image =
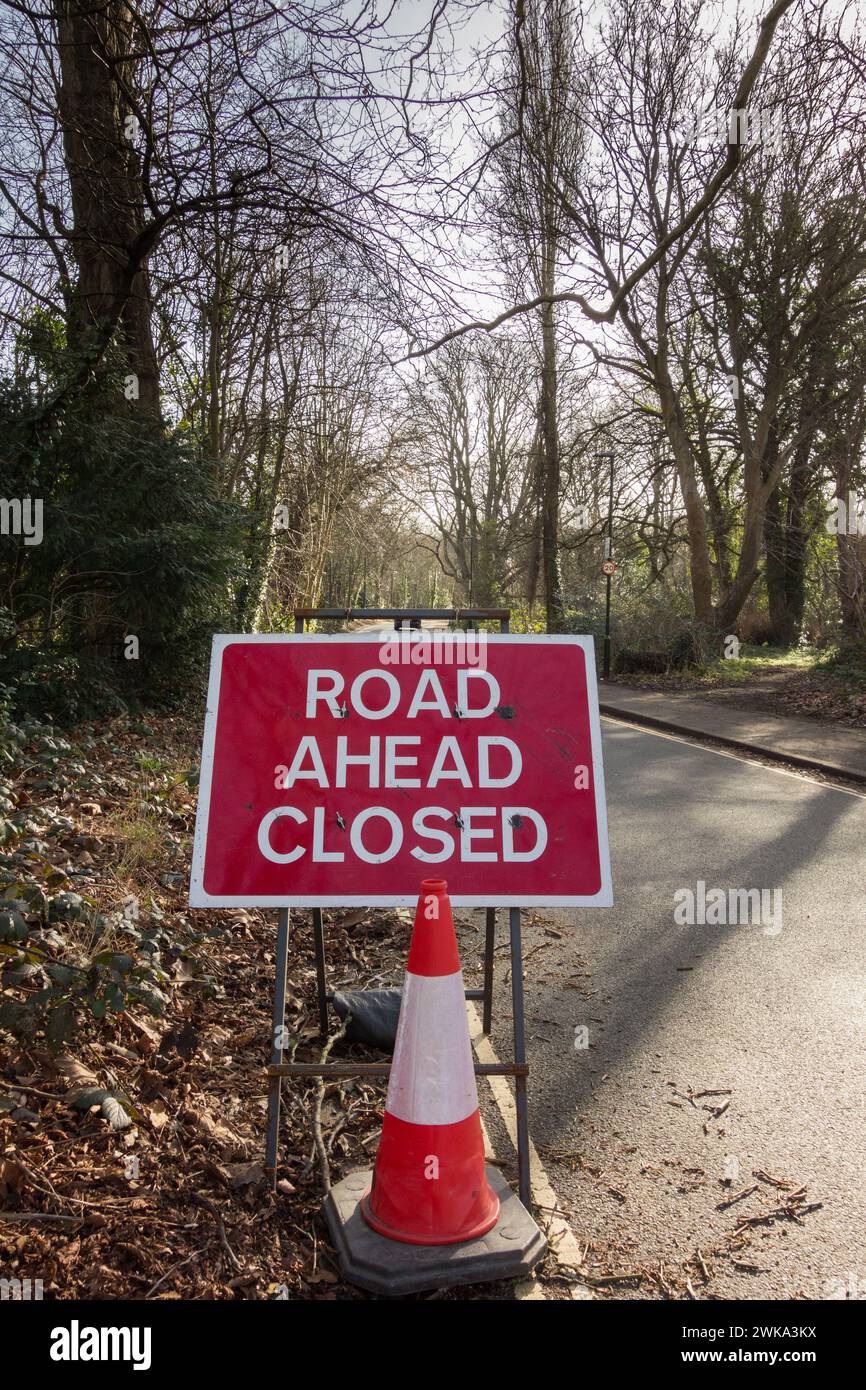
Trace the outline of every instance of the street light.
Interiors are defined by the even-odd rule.
[[[612,542],[614,473],[614,455],[611,451],[595,455],[597,460],[609,460],[609,498],[607,530],[604,547],[604,554],[606,581],[606,597],[605,628],[603,654],[603,678],[608,680],[610,673],[611,640],[610,633],[611,594],[612,575],[613,571]]]

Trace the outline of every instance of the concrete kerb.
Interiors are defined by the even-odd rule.
[[[690,738],[712,745],[743,752],[778,763],[801,768],[805,771],[818,772],[830,777],[841,778],[866,785],[866,773],[856,769],[789,752],[783,752],[763,744],[735,738],[719,733],[711,733],[683,722],[676,722],[620,705],[606,703],[600,686],[599,711],[602,716],[615,720]]]

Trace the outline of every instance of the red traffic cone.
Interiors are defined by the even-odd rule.
[[[411,944],[381,1138],[370,1193],[361,1200],[361,1211],[368,1224],[379,1233],[397,1241],[423,1245],[451,1244],[482,1236],[496,1224],[500,1203],[486,1180],[482,1132],[464,996],[464,987],[446,882],[440,878],[422,881]]]

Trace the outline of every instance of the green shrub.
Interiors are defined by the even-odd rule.
[[[0,680],[12,689],[15,710],[66,722],[115,713],[145,703],[177,701],[204,672],[212,632],[226,626],[242,513],[219,497],[216,465],[180,434],[167,435],[118,404],[118,393],[106,382],[95,385],[60,411],[40,433],[33,425],[37,399],[20,383],[0,382],[0,437],[4,445],[3,496],[43,500],[42,543],[26,545],[24,536],[4,536],[0,556],[0,586],[6,605],[0,613]]]

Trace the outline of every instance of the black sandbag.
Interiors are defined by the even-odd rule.
[[[359,1042],[392,1052],[395,1044],[402,996],[400,989],[377,989],[335,993],[333,997],[333,1007],[342,1021],[350,1011],[353,1017],[345,1034],[347,1041]]]

